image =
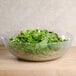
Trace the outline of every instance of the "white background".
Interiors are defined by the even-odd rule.
[[[63,30],[64,31],[68,32],[72,34],[74,38],[73,43],[73,45],[76,45],[76,33],[75,35],[76,31],[76,0],[0,0],[0,36],[4,33],[11,30],[13,31],[17,29],[21,29],[36,28],[45,28],[50,30],[55,29]]]

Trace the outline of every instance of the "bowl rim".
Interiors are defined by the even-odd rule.
[[[51,44],[55,44],[68,42],[72,42],[73,38],[72,34],[71,33],[58,30],[49,31],[48,29],[49,32],[54,32],[58,34],[62,34],[60,35],[64,34],[69,36],[68,37],[67,41],[57,42],[50,42]],[[8,43],[9,39],[6,39],[6,36],[5,38],[6,34],[10,33],[8,34],[12,33],[16,35],[17,34],[21,31],[23,30],[17,30],[15,31],[10,31],[3,33],[4,34],[0,37],[2,41],[7,40]],[[28,44],[29,44],[29,43],[21,42],[13,42],[15,43],[19,43],[22,44],[20,43]],[[39,44],[37,43],[31,43],[32,44]],[[47,44],[49,44],[48,42]],[[10,37],[9,36],[9,38],[10,38]]]

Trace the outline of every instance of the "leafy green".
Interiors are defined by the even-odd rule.
[[[16,51],[20,50],[18,51],[25,53],[39,54],[42,53],[43,54],[47,54],[47,51],[49,54],[50,50],[51,49],[57,49],[57,51],[59,47],[58,46],[60,45],[57,46],[57,43],[67,41],[66,39],[62,40],[58,35],[58,34],[54,32],[50,32],[47,30],[41,30],[36,29],[32,30],[28,30],[21,32],[14,37],[10,38],[9,39],[8,45],[9,47],[10,48]],[[55,43],[56,43],[56,44],[52,44]]]

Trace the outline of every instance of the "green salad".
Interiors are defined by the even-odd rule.
[[[25,53],[38,54],[47,54],[48,53],[49,55],[49,52],[56,51],[60,48],[61,41],[62,42],[68,41],[65,39],[60,38],[56,32],[50,32],[47,30],[43,30],[35,29],[33,30],[29,29],[31,30],[26,30],[19,33],[20,34],[15,35],[15,37],[9,38],[8,43],[8,47],[13,50],[19,52]]]

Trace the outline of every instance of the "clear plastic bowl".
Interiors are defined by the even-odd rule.
[[[42,49],[43,47],[42,51],[41,49],[39,50],[37,49],[36,46],[38,47],[42,47],[38,44],[33,44],[19,43],[15,42],[11,43],[7,40],[11,37],[14,37],[16,33],[17,34],[19,32],[7,32],[9,33],[5,33],[1,38],[6,48],[15,56],[16,56],[16,58],[24,60],[35,61],[42,61],[53,60],[58,58],[64,55],[67,51],[71,45],[72,41],[72,35],[68,33],[58,32],[57,32],[59,36],[63,39],[67,39],[67,41],[61,42],[57,42],[56,44],[56,42],[45,44],[41,44],[43,45]],[[27,49],[28,45],[29,46],[30,47],[35,47],[33,50]],[[45,47],[48,46],[47,48]]]

